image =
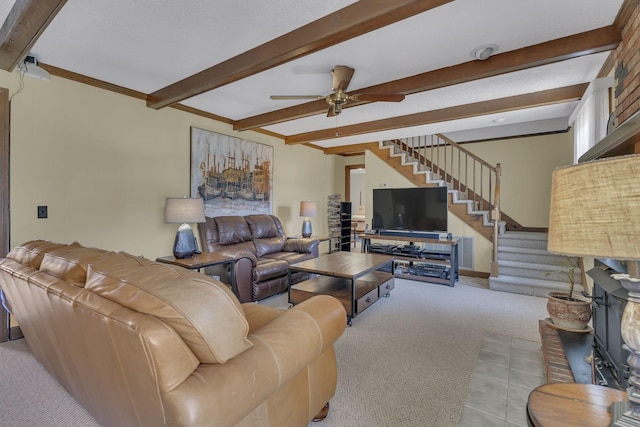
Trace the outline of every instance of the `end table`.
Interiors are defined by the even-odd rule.
[[[229,256],[221,255],[216,253],[202,252],[204,253],[197,254],[190,258],[178,259],[173,256],[168,256],[156,258],[156,262],[171,264],[200,272],[202,268],[219,265],[225,265],[229,267],[230,273],[230,285],[233,292],[238,297],[234,274],[234,258]]]

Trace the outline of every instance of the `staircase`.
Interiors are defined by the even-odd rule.
[[[395,140],[391,141],[383,141],[378,144],[370,144],[369,149],[380,158],[418,186],[448,186],[450,212],[454,214],[489,240],[493,241],[495,224],[491,217],[491,211],[496,205],[483,197],[482,190],[478,191],[469,183],[464,181],[459,163],[457,171],[452,170],[456,167],[451,164],[451,170],[447,171],[447,163],[446,150],[436,148],[438,159],[428,158],[416,150],[413,144],[407,144],[405,140]],[[437,136],[436,143],[431,143],[430,147],[458,147],[453,142]],[[504,233],[507,227],[508,221],[498,221],[498,234]],[[496,183],[492,189],[491,184],[487,184],[488,190],[488,198],[495,194]],[[480,175],[479,181],[486,183],[487,179],[492,179],[486,171],[484,176]],[[475,161],[483,162],[465,151],[464,156],[473,156]],[[477,173],[474,165],[474,178]],[[499,165],[497,176],[499,181]],[[450,160],[454,154],[449,154]],[[517,223],[511,220],[517,228]],[[439,167],[438,163],[445,164]]]
[[[417,186],[447,186],[449,195],[449,211],[494,243],[490,282],[490,289],[543,297],[550,291],[568,291],[569,285],[567,275],[561,272],[568,261],[566,257],[552,254],[547,251],[547,234],[539,232],[531,232],[500,210],[500,165],[493,166],[471,153],[461,146],[441,135],[428,135],[419,137],[370,143],[367,148]],[[582,271],[576,270],[574,294],[582,292]],[[499,218],[497,223],[491,218]]]
[[[493,290],[543,297],[550,291],[568,291],[569,287],[567,276],[560,271],[566,270],[565,266],[569,260],[565,256],[552,254],[546,250],[547,244],[547,234],[535,232],[506,232],[500,238],[498,246],[498,253],[497,260],[499,272],[499,277],[489,277],[489,287]],[[574,295],[579,295],[582,290],[582,273],[578,268],[575,273],[575,280]],[[578,259],[572,258],[573,263]]]

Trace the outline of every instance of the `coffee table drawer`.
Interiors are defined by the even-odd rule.
[[[378,300],[378,289],[376,288],[369,292],[363,296],[356,300],[356,313],[360,313],[371,305]]]
[[[394,278],[392,277],[387,281],[378,287],[378,291],[379,289],[379,294],[378,294],[380,298],[385,296],[389,294],[392,289],[393,291],[394,287]]]

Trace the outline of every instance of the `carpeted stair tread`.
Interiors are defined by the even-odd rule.
[[[553,264],[537,263],[517,261],[503,260],[498,260],[499,266],[512,267],[528,269],[544,271],[545,272],[554,272],[558,271],[560,266]],[[575,272],[576,276],[580,274],[581,270],[576,267]]]
[[[547,249],[548,234],[543,232],[525,232],[511,231],[504,234],[500,239],[498,249],[498,268],[499,276],[495,278],[490,278],[490,289],[507,292],[544,297],[547,292],[554,290],[568,291],[568,278],[564,272],[568,263],[568,257],[551,253]],[[581,292],[581,272],[578,268],[575,273],[576,292]]]
[[[506,250],[503,248],[498,248],[498,261],[512,261],[533,263],[555,265],[559,268],[563,265],[567,265],[567,260],[565,257],[552,254],[546,251],[529,249],[525,250],[520,249],[516,250],[509,248]]]
[[[569,286],[568,282],[556,281],[503,275],[490,278],[490,289],[494,290],[544,297],[549,291],[568,291]],[[574,293],[579,294],[583,289],[581,285],[576,284],[574,288]]]
[[[548,240],[548,234],[543,232],[535,232],[513,231],[507,231],[502,238],[524,239],[531,240]]]
[[[568,282],[567,270],[560,265],[556,264],[549,264],[518,261],[498,260],[500,276],[516,276],[526,278],[535,278],[550,281]],[[581,273],[580,269],[576,269],[574,279],[576,284],[581,284]]]
[[[507,246],[499,245],[497,250],[504,252],[514,252],[534,254],[539,254],[559,256],[549,252],[545,249],[535,248],[521,247]],[[565,258],[564,256],[560,256],[561,258]]]
[[[499,246],[504,247],[533,248],[545,250],[547,249],[547,233],[510,232],[506,232],[500,237]]]

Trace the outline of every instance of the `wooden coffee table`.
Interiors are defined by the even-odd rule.
[[[289,280],[292,272],[298,271],[316,274],[312,278],[289,287],[289,303],[297,304],[316,295],[330,295],[335,297],[343,303],[348,317],[348,324],[351,325],[352,319],[383,296],[388,297],[390,292],[394,288],[393,267],[394,257],[380,254],[349,252],[335,252],[330,254],[323,254],[317,258],[290,265],[289,270]]]

